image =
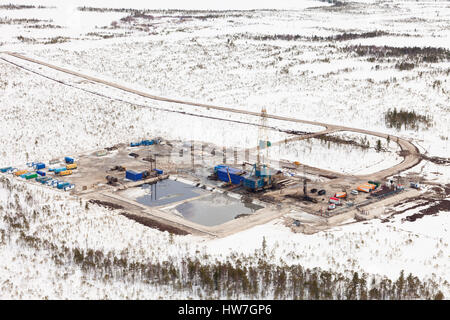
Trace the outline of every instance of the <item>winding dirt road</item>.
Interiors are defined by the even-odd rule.
[[[144,92],[129,88],[116,83],[60,67],[13,52],[2,52],[5,54],[68,74],[117,89],[153,100],[190,106],[223,111],[233,113],[260,117],[260,113],[258,112],[218,106],[193,102],[168,98],[152,95]],[[346,175],[349,177],[354,177],[360,179],[380,179],[397,174],[418,164],[421,160],[421,155],[419,149],[411,142],[398,136],[389,135],[391,141],[398,143],[402,151],[403,161],[395,166],[367,175]],[[293,122],[312,125],[325,127],[325,130],[319,132],[291,138],[290,140],[300,140],[323,134],[341,131],[347,131],[377,136],[383,138],[387,138],[388,134],[362,129],[343,126],[314,121],[312,121],[277,115],[267,114],[267,118],[290,122]],[[285,140],[274,143],[276,144],[285,142]],[[336,173],[339,177],[344,175]],[[12,63],[6,59],[2,60]]]

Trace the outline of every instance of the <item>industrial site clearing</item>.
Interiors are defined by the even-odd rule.
[[[447,299],[450,294],[450,253],[449,249],[450,175],[449,141],[450,111],[450,7],[447,1],[299,1],[295,9],[238,7],[179,8],[149,7],[135,0],[117,7],[101,0],[92,7],[87,2],[40,0],[31,4],[19,0],[0,7],[0,111],[2,122],[0,130],[0,298],[33,299],[168,299],[184,298],[247,299]]]

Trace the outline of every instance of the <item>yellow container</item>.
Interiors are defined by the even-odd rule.
[[[20,176],[20,175],[28,173],[28,171],[26,170],[20,170],[18,171],[17,171],[13,174],[16,176]]]
[[[72,170],[65,170],[67,171],[62,171],[58,174],[61,176],[71,175],[72,174]]]
[[[71,164],[69,164],[66,166],[66,170],[78,169],[77,168],[77,164],[75,163]]]

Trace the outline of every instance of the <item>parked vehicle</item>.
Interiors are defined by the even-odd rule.
[[[326,194],[326,190],[322,189],[323,190],[318,191],[318,195],[325,195]]]
[[[64,187],[64,191],[68,191],[72,189],[74,189],[75,185],[74,184],[70,184]]]
[[[352,190],[351,193],[353,195],[358,195],[359,192],[356,190]]]
[[[410,187],[415,189],[419,189],[420,187],[419,183],[413,182],[411,182],[410,185]]]
[[[339,199],[335,197],[331,197],[329,200],[329,203],[334,204],[340,204],[340,200]]]

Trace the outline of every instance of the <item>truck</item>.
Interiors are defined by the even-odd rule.
[[[64,187],[64,191],[68,191],[72,189],[74,189],[75,185],[74,184],[70,184]]]
[[[419,189],[420,187],[419,183],[415,182],[410,182],[410,187],[415,189]]]
[[[339,204],[340,204],[340,199],[339,199],[335,197],[330,197],[329,202],[331,204],[336,204],[334,205]]]
[[[60,183],[60,181],[56,180],[52,180],[51,183],[52,188],[53,187],[57,187],[58,183]]]

